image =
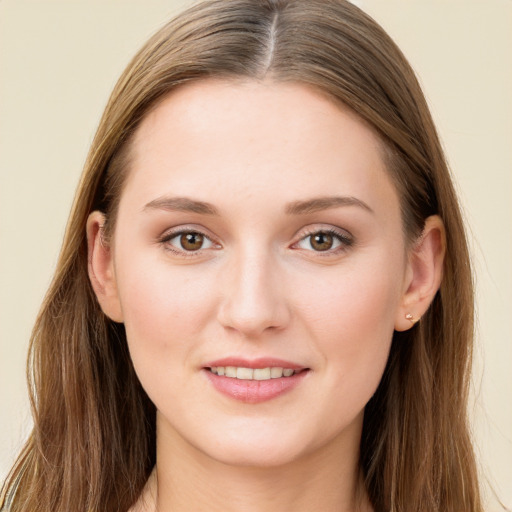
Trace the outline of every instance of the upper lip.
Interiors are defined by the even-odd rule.
[[[204,365],[205,368],[218,367],[224,367],[228,366],[258,369],[272,367],[279,367],[289,369],[298,370],[307,369],[302,365],[300,365],[293,362],[271,357],[262,357],[250,360],[239,357],[227,357],[211,361]]]

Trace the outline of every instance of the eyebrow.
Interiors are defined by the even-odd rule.
[[[206,202],[195,200],[185,197],[162,197],[151,201],[145,205],[143,210],[160,209],[171,211],[178,211],[189,212],[207,215],[218,215],[218,210],[211,204]]]
[[[366,203],[361,200],[351,196],[327,196],[325,197],[315,198],[303,201],[295,201],[288,204],[285,210],[287,214],[294,215],[300,215],[313,213],[324,210],[346,206],[355,206],[360,207],[373,214],[374,212]]]
[[[375,212],[363,201],[351,196],[327,196],[301,201],[295,201],[288,204],[285,209],[286,214],[293,215],[302,215],[309,214],[324,210],[346,206],[357,206],[371,213]],[[155,199],[146,204],[143,210],[164,209],[162,210],[188,212],[206,215],[219,215],[217,208],[210,203],[191,199],[186,197],[166,197],[168,196]]]

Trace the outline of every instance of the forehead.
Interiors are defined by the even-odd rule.
[[[127,185],[137,190],[137,195],[149,200],[165,193],[189,196],[208,201],[219,199],[263,196],[270,200],[292,201],[303,195],[323,196],[335,194],[363,195],[373,201],[372,195],[387,195],[387,200],[396,200],[396,194],[385,167],[381,142],[377,135],[353,112],[309,87],[300,84],[249,81],[227,81],[210,79],[185,85],[168,94],[144,119],[138,129],[132,145],[130,170]]]

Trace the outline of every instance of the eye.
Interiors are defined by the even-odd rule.
[[[311,250],[317,252],[335,252],[340,249],[350,246],[352,244],[352,240],[347,236],[334,230],[320,230],[311,233],[301,239],[296,245],[299,249]]]
[[[195,252],[213,247],[213,242],[205,235],[196,231],[183,231],[176,233],[172,233],[165,237],[162,242],[171,247],[171,250],[187,252]]]

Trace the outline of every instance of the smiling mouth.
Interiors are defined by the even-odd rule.
[[[213,374],[230,378],[242,380],[251,380],[262,381],[274,379],[278,379],[283,377],[287,378],[307,370],[308,369],[302,369],[296,370],[289,368],[276,367],[256,368],[252,368],[228,366],[214,366],[207,368]]]
[[[202,368],[210,383],[217,391],[231,399],[248,404],[256,404],[269,401],[287,393],[298,387],[306,378],[310,368],[301,367],[293,363],[272,358],[262,358],[258,361],[250,361],[234,358],[227,358],[223,360],[213,361]]]

